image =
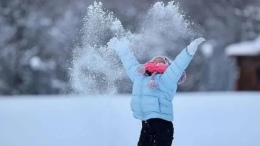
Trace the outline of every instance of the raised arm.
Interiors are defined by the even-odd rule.
[[[165,86],[172,87],[173,84],[177,84],[177,83],[181,77],[183,73],[188,66],[191,61],[193,58],[197,50],[199,44],[206,40],[203,38],[198,38],[192,42],[184,49],[182,51],[171,64],[164,73],[161,77],[161,81]]]
[[[134,78],[140,74],[137,72],[137,68],[140,64],[139,63],[135,57],[130,50],[130,43],[128,39],[127,38],[123,38],[119,40],[117,38],[113,38],[109,41],[108,46],[108,47],[114,49],[117,53],[120,58],[127,73],[129,77],[133,82],[134,80]]]

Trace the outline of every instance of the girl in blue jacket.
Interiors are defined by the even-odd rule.
[[[133,83],[131,104],[131,108],[133,112],[133,116],[138,119],[142,120],[142,128],[138,144],[138,146],[171,146],[173,138],[174,129],[172,121],[173,121],[173,106],[172,102],[177,90],[177,86],[181,79],[185,78],[185,71],[196,52],[199,44],[206,40],[204,38],[199,38],[193,41],[178,55],[174,61],[169,60],[167,57],[161,56],[155,57],[149,62],[144,65],[140,64],[130,50],[130,41],[126,38],[116,39],[118,38],[112,38],[108,44],[108,47],[112,48],[116,51],[120,58],[122,62],[127,74]]]

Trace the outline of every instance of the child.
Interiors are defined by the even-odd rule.
[[[138,61],[130,51],[130,41],[126,38],[116,39],[118,38],[112,38],[108,44],[108,47],[113,48],[118,54],[129,77],[133,83],[131,104],[131,108],[133,112],[133,116],[138,119],[142,120],[142,127],[141,134],[139,139],[138,146],[171,146],[173,138],[174,129],[172,121],[173,121],[173,107],[172,100],[176,93],[178,83],[181,83],[186,77],[185,71],[196,52],[199,44],[206,40],[204,38],[199,38],[193,41],[177,56],[175,60],[171,62],[167,57],[161,56],[156,57],[144,65],[140,65]]]

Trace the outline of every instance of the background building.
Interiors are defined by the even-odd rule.
[[[231,45],[226,48],[226,53],[231,57],[236,58],[237,66],[237,75],[236,73],[237,79],[237,90],[240,91],[260,91],[260,38],[259,36],[256,40],[243,42]]]

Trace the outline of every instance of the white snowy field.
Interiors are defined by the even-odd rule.
[[[135,146],[138,140],[141,127],[141,122],[133,118],[129,105],[130,99],[130,95],[105,96],[71,96],[49,96],[35,97],[31,96],[15,97],[6,97],[0,98],[0,146]],[[175,128],[175,135],[174,146],[260,146],[260,92],[238,93],[222,92],[224,93],[179,93],[174,100],[174,108],[175,118],[174,122]]]

